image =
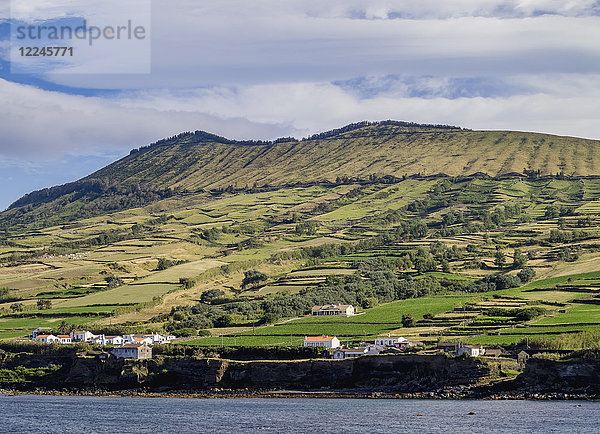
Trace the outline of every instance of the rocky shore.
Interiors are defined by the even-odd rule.
[[[506,378],[499,369],[499,363],[478,358],[410,354],[366,357],[338,361],[318,359],[284,361],[272,360],[239,361],[215,358],[159,357],[149,360],[125,360],[121,359],[101,360],[91,357],[54,357],[46,355],[21,355],[5,356],[0,369],[15,372],[24,369],[34,372],[48,370],[46,374],[21,381],[0,381],[0,391],[5,394],[28,393],[63,395],[207,398],[360,398],[407,399],[600,399],[600,359],[570,359],[565,361],[531,358],[520,375]]]
[[[487,394],[481,393],[474,393],[462,390],[458,391],[451,390],[408,393],[400,393],[358,390],[320,391],[285,390],[234,390],[220,389],[204,391],[157,391],[138,389],[117,391],[95,390],[57,390],[37,389],[27,390],[20,388],[18,389],[0,389],[0,395],[7,396],[16,396],[22,394],[28,394],[58,396],[85,396],[108,397],[205,399],[246,399],[287,398],[352,399],[458,399],[505,400],[600,400],[600,394],[565,393],[559,392],[543,393],[520,391]]]

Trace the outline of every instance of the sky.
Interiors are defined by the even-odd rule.
[[[358,121],[391,119],[425,123],[448,124],[470,128],[532,131],[600,139],[600,1],[576,0],[297,0],[120,0],[111,8],[109,0],[94,3],[87,0],[0,0],[0,210],[30,191],[77,180],[142,146],[184,131],[203,130],[236,139],[271,139],[287,136],[303,137]],[[27,58],[18,55],[18,46],[57,44],[50,36],[20,40],[15,30],[22,26],[79,25],[84,21],[103,30],[128,23],[144,28],[143,38],[107,38],[61,41],[61,45],[72,45],[77,55],[70,58]]]

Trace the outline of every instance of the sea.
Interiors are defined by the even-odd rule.
[[[0,433],[199,433],[214,432],[233,433],[258,432],[293,433],[447,433],[470,432],[493,433],[600,433],[600,402],[588,401],[536,401],[514,400],[501,401],[461,400],[357,399],[286,398],[274,399],[198,399],[26,395],[0,395]]]

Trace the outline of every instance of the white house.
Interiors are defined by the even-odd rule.
[[[88,342],[95,344],[100,344],[104,345],[104,342],[105,338],[103,334],[95,336]]]
[[[43,334],[44,334],[43,332],[47,330],[51,330],[51,328],[47,327],[39,327],[32,331],[32,335],[31,333],[32,339],[35,339],[38,335]]]
[[[304,340],[303,347],[315,347],[336,348],[340,348],[340,342],[338,338],[334,336],[307,336]]]
[[[355,308],[351,305],[338,305],[330,304],[332,305],[314,306],[311,311],[313,316],[353,316],[355,313]]]
[[[72,343],[72,339],[70,335],[57,335],[56,338],[58,343],[65,344]]]
[[[136,344],[143,344],[152,345],[154,342],[152,337],[150,336],[135,336],[133,339],[133,343]]]
[[[381,337],[375,338],[374,343],[376,346],[393,347],[403,349],[411,344],[406,338],[400,337],[390,337],[388,334],[388,337]]]
[[[122,336],[105,336],[104,339],[104,345],[122,345],[124,341]]]
[[[113,348],[109,352],[117,358],[140,359],[148,359],[152,358],[152,348],[145,344],[127,344],[122,346]]]
[[[363,347],[344,349],[338,349],[333,352],[332,357],[334,359],[344,359],[355,358],[366,355],[377,355],[381,352],[377,348],[370,346]]]
[[[460,356],[464,354],[466,354],[471,357],[475,357],[482,356],[485,354],[485,348],[481,346],[463,345],[458,348],[457,355]]]
[[[57,342],[58,338],[56,336],[52,335],[46,335],[40,334],[42,335],[38,335],[33,339],[39,342],[50,343],[52,343]]]
[[[77,341],[88,342],[98,337],[88,331],[74,331],[70,334],[73,341]]]

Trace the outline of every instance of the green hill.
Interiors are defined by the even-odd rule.
[[[272,142],[234,141],[203,132],[185,133],[133,151],[126,157],[76,182],[31,193],[16,201],[8,210],[0,215],[0,227],[54,224],[144,205],[178,194],[232,188],[272,187],[328,181],[410,176],[443,174],[453,176],[485,174],[493,177],[528,170],[545,175],[563,173],[567,175],[586,176],[600,174],[600,155],[597,151],[599,141],[524,132],[496,131],[473,131],[449,126],[420,125],[402,122],[387,121],[375,123],[363,122],[301,140],[289,138]]]
[[[76,326],[107,334],[164,332],[195,336],[197,345],[299,345],[307,334],[330,334],[351,342],[388,333],[435,345],[440,338],[486,345],[508,345],[524,341],[543,349],[597,349],[600,330],[600,181],[595,164],[595,141],[528,133],[471,131],[453,127],[386,122],[356,124],[301,140],[287,138],[269,142],[237,142],[203,132],[185,133],[133,151],[130,155],[77,182],[38,191],[25,196],[0,215],[6,233],[0,232],[0,340],[23,337],[36,327],[51,327],[61,334]],[[312,307],[331,303],[356,305],[365,314],[350,318],[309,317]]]
[[[122,183],[149,183],[156,188],[179,187],[186,190],[211,189],[230,186],[277,185],[336,179],[345,176],[366,177],[372,175],[401,177],[416,174],[430,175],[442,173],[452,176],[475,174],[479,172],[494,176],[515,172],[522,173],[524,169],[540,170],[542,174],[555,174],[561,172],[583,176],[600,174],[600,155],[597,151],[600,146],[598,141],[531,133],[500,131],[471,131],[454,128],[379,123],[337,133],[327,134],[306,140],[274,143],[246,142],[233,142],[216,137],[207,140],[205,133],[188,133],[158,143],[140,152],[135,153],[91,175],[86,179],[109,178]]]

